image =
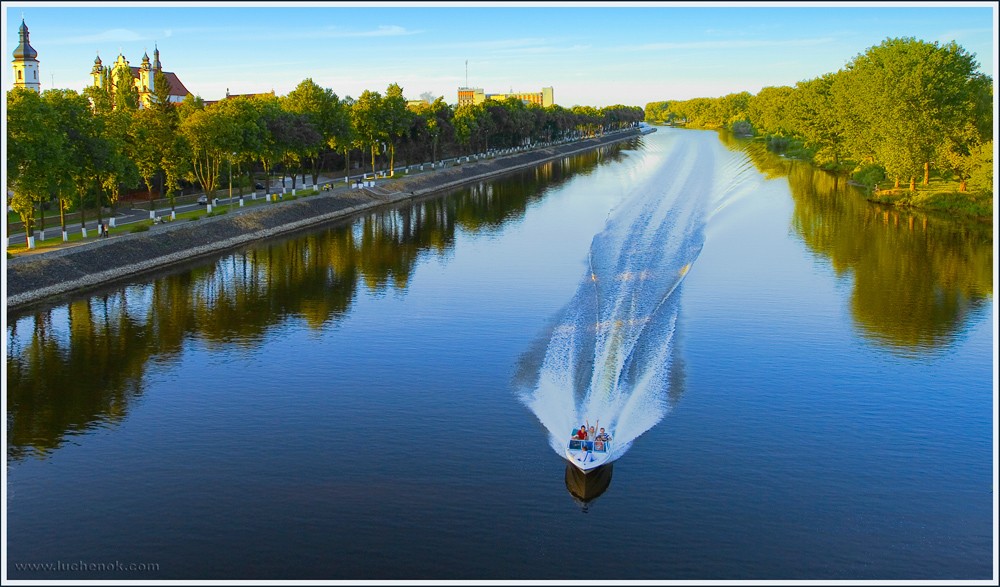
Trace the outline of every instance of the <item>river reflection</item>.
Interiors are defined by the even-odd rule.
[[[586,474],[582,472],[576,467],[567,463],[565,473],[565,482],[568,491],[584,513],[588,512],[591,503],[607,491],[611,482],[614,464],[612,463],[596,468]]]
[[[15,460],[47,456],[70,436],[119,423],[142,393],[144,377],[151,365],[178,357],[189,339],[198,338],[209,344],[252,348],[272,330],[293,319],[316,330],[346,317],[361,286],[372,292],[405,290],[418,259],[424,255],[448,256],[458,231],[487,234],[523,217],[529,206],[571,176],[617,160],[624,145],[612,145],[596,151],[550,162],[531,170],[436,197],[366,214],[354,221],[260,245],[138,285],[123,286],[66,303],[9,316],[7,370],[8,457]]]
[[[794,204],[791,227],[813,253],[828,261],[839,276],[851,279],[853,288],[850,300],[851,315],[863,336],[898,354],[907,355],[938,351],[950,345],[964,332],[973,315],[990,309],[993,274],[993,227],[986,223],[956,220],[918,211],[901,210],[867,202],[862,192],[839,177],[802,162],[793,161],[767,151],[763,144],[720,133],[721,140],[731,149],[744,151],[766,178],[787,178]]]

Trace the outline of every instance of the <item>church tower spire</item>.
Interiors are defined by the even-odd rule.
[[[29,31],[23,19],[19,29],[19,42],[13,54],[13,71],[14,87],[24,87],[40,93],[39,64],[37,53],[31,46],[29,42]]]

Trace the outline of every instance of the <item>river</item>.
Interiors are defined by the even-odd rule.
[[[711,132],[661,128],[651,135],[489,182],[263,243],[148,278],[7,317],[7,572],[11,579],[988,579],[993,573],[994,248],[992,227],[878,207],[836,177],[766,152],[754,143]],[[613,464],[584,478],[560,456],[571,429],[597,419],[613,433]]]

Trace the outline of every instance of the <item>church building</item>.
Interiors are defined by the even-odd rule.
[[[155,73],[162,72],[170,87],[168,99],[170,103],[180,103],[190,93],[175,73],[163,71],[157,47],[152,60],[144,53],[140,67],[131,67],[127,59],[121,53],[110,68],[104,68],[99,55],[95,60],[91,73],[94,87],[101,87],[105,74],[111,80],[115,80],[115,71],[121,68],[128,69],[138,91],[141,107],[148,107],[152,102],[155,89]],[[26,87],[36,92],[41,92],[38,55],[37,51],[30,45],[28,28],[23,19],[19,29],[19,42],[13,54],[13,87]]]
[[[130,67],[128,60],[120,53],[114,64],[108,68],[104,67],[98,54],[91,72],[95,87],[101,87],[104,75],[107,75],[112,82],[116,79],[116,71],[123,68],[128,69],[138,91],[140,106],[142,108],[148,107],[152,102],[155,90],[155,73],[162,72],[170,87],[168,101],[172,103],[180,103],[190,93],[174,72],[164,72],[160,60],[158,48],[154,48],[154,56],[151,63],[148,54],[144,53],[140,67]]]

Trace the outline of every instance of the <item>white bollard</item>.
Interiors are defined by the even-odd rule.
[[[45,232],[44,230],[40,230],[39,233],[39,239],[38,239],[40,242],[45,240]]]
[[[206,213],[211,213],[212,211],[212,206],[211,202],[209,202],[206,207]]]
[[[88,235],[87,233],[87,229],[85,227],[81,227],[81,232],[83,240],[84,239],[86,239]]]
[[[110,222],[109,226],[112,228],[115,228],[116,226],[116,217],[112,216],[114,217],[111,217],[109,222]]]
[[[64,230],[63,232],[62,230],[62,238],[63,242],[68,242],[68,232]]]
[[[27,240],[28,240],[28,249],[34,249],[36,248],[35,241],[35,237],[33,236],[29,236]]]
[[[155,220],[156,216],[155,215],[155,211],[151,210],[149,212],[149,216],[150,220]]]
[[[239,207],[244,207],[244,202],[243,198],[240,198],[239,203]]]
[[[172,210],[170,215],[171,217],[171,221],[176,220],[176,214],[174,210]]]

